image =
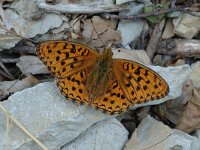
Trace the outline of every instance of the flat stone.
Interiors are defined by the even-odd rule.
[[[131,42],[136,40],[141,34],[145,27],[145,23],[142,20],[138,19],[133,21],[131,20],[123,20],[123,19],[119,22],[117,30],[119,30],[121,32],[122,40],[122,45],[125,46],[131,43]],[[130,4],[130,8],[131,9],[120,12],[120,15],[127,15],[127,16],[139,14],[143,10],[144,4],[132,2],[128,4]],[[120,1],[119,3],[121,3]]]
[[[153,150],[168,150],[172,149],[191,150],[196,150],[200,149],[200,144],[199,140],[195,137],[191,136],[190,135],[179,130],[174,129],[170,129],[169,127],[158,121],[149,116],[147,116],[140,124],[136,130],[134,132],[131,137],[131,138],[126,145],[124,149],[125,150],[140,150],[144,149]]]
[[[179,36],[187,39],[191,39],[196,35],[198,34],[200,30],[200,25],[199,27],[200,22],[200,18],[198,17],[193,16],[188,14],[183,14],[185,15],[181,16],[181,21],[179,18],[175,19],[174,20],[174,24],[177,24],[175,31],[175,34]],[[198,12],[194,12],[195,14],[200,15],[200,13]],[[178,21],[176,21],[177,19]],[[178,22],[178,24],[176,23]]]
[[[73,141],[69,143],[68,143],[60,150],[74,150],[72,149],[82,150],[122,150],[124,146],[128,139],[128,132],[124,127],[117,119],[113,118],[113,119],[104,120],[97,123],[93,125],[84,132],[77,138]]]
[[[43,83],[31,88],[26,89],[20,92],[18,92],[9,97],[9,99],[1,103],[18,121],[40,141],[50,150],[54,150],[59,148],[65,144],[73,140],[77,137],[84,131],[93,124],[103,119],[111,117],[110,115],[104,114],[94,109],[84,106],[79,105],[65,99],[60,93],[54,82],[52,83]],[[39,146],[32,140],[20,129],[13,123],[11,128],[9,132],[9,139],[10,149],[15,150],[40,150]],[[0,150],[6,149],[7,140],[6,131],[6,115],[0,110]]]
[[[56,86],[55,82],[51,83],[43,83],[31,88],[26,89],[20,92],[18,92],[9,97],[9,99],[3,102],[1,102],[6,109],[18,120],[45,145],[50,149],[57,149],[61,147],[67,143],[74,141],[78,136],[95,123],[105,119],[115,117],[105,114],[101,113],[101,111],[96,110],[93,108],[72,103],[71,101],[66,100],[64,96],[62,96]],[[161,75],[167,82],[169,84],[170,90],[169,94],[164,98],[159,100],[155,100],[145,104],[135,105],[134,108],[135,108],[147,105],[153,105],[161,103],[167,100],[173,99],[181,95],[182,88],[183,84],[188,78],[191,74],[193,68],[188,65],[179,66],[175,67],[162,67],[146,65]],[[13,123],[9,133],[9,140],[10,146],[12,150],[36,150],[40,148],[23,132]],[[6,133],[6,117],[4,113],[0,110],[0,135],[4,138],[0,138],[0,149],[6,149],[7,140]],[[132,59],[132,54],[124,55],[116,50],[114,54],[118,56],[122,56],[127,59]]]
[[[192,68],[193,68],[190,76],[189,79],[191,79],[194,87],[200,87],[200,77],[199,79],[200,75],[200,62],[198,62],[194,64],[193,63]]]

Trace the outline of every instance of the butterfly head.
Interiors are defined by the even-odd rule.
[[[103,55],[107,57],[112,57],[113,54],[110,46],[109,48],[105,48],[103,52]]]

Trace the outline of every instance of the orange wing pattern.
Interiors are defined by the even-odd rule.
[[[60,79],[57,80],[57,85],[61,92],[65,97],[70,99],[80,104],[84,104],[88,105],[89,103],[89,97],[86,91],[85,84],[84,86],[83,81],[87,76],[87,70],[83,70],[73,75],[66,78]]]
[[[115,78],[113,81],[110,81],[110,91],[106,93],[106,94],[101,97],[97,98],[91,105],[102,111],[108,113],[112,115],[113,114],[118,114],[127,110],[132,106],[134,105],[134,103],[130,101],[126,98],[126,96],[122,90],[121,86],[120,88],[119,80],[118,82]]]
[[[52,74],[56,77],[57,81],[57,85],[59,88],[61,92],[65,97],[75,101],[75,102],[80,103],[88,104],[88,97],[84,84],[82,83],[83,81],[87,76],[89,72],[91,66],[95,65],[95,60],[100,56],[98,52],[86,46],[74,42],[64,41],[48,41],[43,43],[38,47],[36,51],[37,51],[38,55],[43,62],[48,68]]]
[[[84,45],[73,42],[65,41],[49,41],[41,44],[37,49],[37,53],[40,58],[46,65],[50,71],[56,78],[58,87],[63,95],[72,100],[81,104],[87,104],[91,105],[104,112],[111,114],[117,114],[123,112],[127,110],[135,104],[142,103],[152,100],[161,98],[167,95],[169,91],[168,85],[162,77],[155,72],[149,68],[143,65],[136,62],[120,59],[106,59],[102,61],[111,62],[112,60],[112,68],[106,67],[105,62],[99,62],[101,57],[97,51],[90,48]],[[103,74],[99,74],[94,70],[94,66],[98,64],[104,68],[101,70],[106,70],[110,69],[113,73],[109,74],[113,76],[113,77],[108,78],[108,88],[105,94],[99,97],[94,100],[90,100],[90,96],[86,88],[90,87],[86,82],[91,72],[94,76],[98,76],[104,78]],[[103,83],[107,82],[106,78]]]
[[[98,52],[86,46],[74,42],[64,41],[48,41],[43,43],[38,47],[36,51],[37,51],[39,57],[48,68],[53,75],[57,78],[64,78],[68,76],[70,76],[94,64],[95,64],[95,60],[100,56]]]

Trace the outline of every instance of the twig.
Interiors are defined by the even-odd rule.
[[[169,41],[170,40],[165,40],[159,43],[157,47],[156,53],[159,54],[163,55],[176,56],[178,55],[182,57],[200,57],[200,40],[194,40],[178,39],[172,39]]]
[[[24,132],[36,143],[44,150],[48,150],[48,148],[41,143],[38,139],[37,140],[35,136],[34,136],[22,125],[11,115],[11,113],[6,110],[0,102],[0,109],[5,112],[7,117],[11,119],[9,120],[11,120]]]
[[[151,61],[153,57],[156,50],[156,48],[159,42],[162,32],[163,28],[164,28],[165,20],[164,18],[161,22],[155,25],[154,29],[149,42],[146,49],[147,54],[149,57]]]
[[[107,5],[103,3],[90,3],[86,5],[82,4],[68,4],[64,5],[63,3],[53,5],[49,4],[48,4],[43,0],[37,0],[36,3],[37,7],[44,10],[54,12],[62,13],[79,14],[93,14],[107,12],[117,12],[128,9],[128,5],[127,3],[118,5]]]
[[[102,18],[109,19],[129,19],[131,20],[144,18],[152,16],[157,16],[164,13],[171,13],[175,11],[178,11],[190,14],[191,15],[196,17],[200,17],[200,15],[193,13],[185,8],[169,8],[171,9],[166,9],[162,10],[149,13],[145,13],[137,15],[126,16],[122,15],[117,15],[105,13],[101,15]]]
[[[5,77],[9,77],[7,78],[14,80],[12,79],[16,79],[15,78],[7,69],[4,65],[1,60],[1,57],[0,60],[0,67],[6,72],[7,76]],[[1,73],[2,73],[2,72],[1,71]]]
[[[1,58],[1,62],[4,63],[15,63],[19,62],[19,58]]]
[[[15,46],[15,47],[5,50],[7,53],[23,53],[32,54],[36,54],[36,49],[35,51],[36,48],[32,46]]]

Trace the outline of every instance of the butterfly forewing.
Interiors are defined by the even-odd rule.
[[[84,66],[86,68],[90,66],[95,63],[95,60],[100,56],[97,51],[90,48],[81,44],[65,41],[48,41],[41,44],[40,45],[37,49],[37,53],[40,58],[49,69],[52,74],[57,78],[63,78],[83,70]]]

